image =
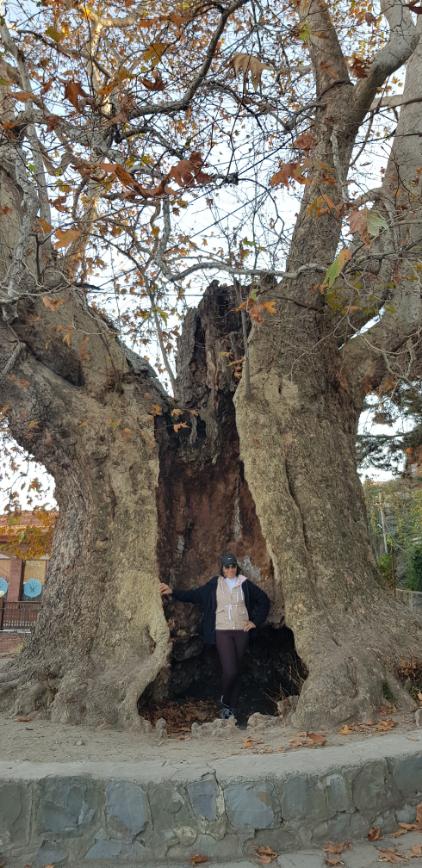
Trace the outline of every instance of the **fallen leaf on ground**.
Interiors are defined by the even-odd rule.
[[[16,723],[17,722],[22,722],[27,723],[25,722],[30,722],[33,720],[32,716],[28,715],[20,715],[15,718]]]
[[[335,842],[330,841],[325,844],[323,848],[326,853],[336,854],[340,854],[346,850],[351,848],[351,841],[339,842],[335,843]]]
[[[368,833],[367,837],[369,841],[374,841],[378,840],[382,838],[382,835],[380,827],[371,827],[368,832]]]
[[[410,858],[415,858],[421,856],[422,856],[422,844],[416,844],[418,845],[413,845],[410,849],[408,855],[410,855]]]
[[[259,864],[270,864],[276,860],[279,854],[270,847],[264,846],[257,848],[255,852],[258,858]]]
[[[308,732],[300,732],[297,736],[289,740],[289,744],[290,748],[309,747],[315,747],[322,746],[326,744],[326,737],[320,733]]]
[[[398,828],[400,829],[397,830],[391,834],[391,837],[397,838],[399,837],[407,834],[407,830]]]
[[[355,732],[371,732],[369,731],[385,732],[391,730],[397,725],[395,721],[391,719],[386,719],[378,722],[374,721],[368,721],[364,723],[356,723],[346,724],[339,729],[338,733],[342,735],[349,735]]]
[[[336,866],[343,865],[345,864],[341,858],[337,856],[333,855],[335,856],[326,855],[325,860],[324,860],[326,865],[332,866]]]
[[[393,728],[397,725],[396,722],[391,719],[381,721],[375,726],[375,730],[380,732],[385,731],[391,730]]]
[[[416,819],[417,829],[422,831],[422,803],[419,803],[416,807]]]
[[[191,863],[194,865],[207,863],[209,861],[207,856],[205,856],[200,854],[196,854],[191,857]]]
[[[244,741],[242,747],[244,749],[249,749],[255,746],[255,741],[251,737],[247,737]]]
[[[397,851],[387,848],[378,848],[379,856],[379,861],[387,862],[391,864],[400,864],[407,861],[406,857],[402,854]]]

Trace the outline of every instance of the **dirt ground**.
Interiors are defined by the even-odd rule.
[[[217,759],[238,755],[244,755],[246,751],[254,754],[288,752],[306,747],[322,748],[326,745],[335,746],[397,730],[411,733],[415,726],[414,713],[396,715],[391,709],[384,708],[377,719],[365,724],[349,725],[343,733],[341,729],[334,731],[322,730],[317,733],[300,733],[277,718],[260,719],[255,727],[251,722],[244,730],[226,722],[217,734],[201,732],[196,738],[179,726],[166,738],[154,729],[149,733],[143,732],[141,728],[128,731],[59,724],[33,717],[21,717],[13,718],[0,715],[1,761],[62,762],[79,761],[102,762],[106,756],[108,761],[129,762],[154,759],[172,762],[190,762]],[[0,668],[9,660],[3,655],[0,659]]]

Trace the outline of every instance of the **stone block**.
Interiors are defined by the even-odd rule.
[[[275,793],[273,785],[265,782],[245,782],[228,785],[224,790],[226,809],[230,824],[236,829],[258,829],[271,828],[276,824],[275,805]]]
[[[86,861],[100,862],[102,867],[104,859],[114,865],[122,863],[125,867],[128,863],[152,865],[153,860],[152,852],[137,841],[132,843],[124,841],[120,839],[104,838],[100,838],[89,849],[84,858]]]
[[[125,781],[111,781],[106,788],[106,821],[108,829],[114,832],[132,838],[144,830],[149,817],[148,803],[145,792],[139,785]]]
[[[352,785],[353,803],[360,812],[365,815],[371,823],[376,816],[394,803],[391,787],[390,779],[386,762],[382,760],[377,760],[366,763],[354,776]]]
[[[281,809],[283,819],[296,821],[302,819],[322,820],[326,819],[335,812],[334,807],[328,808],[328,790],[316,777],[304,775],[292,775],[281,782]],[[330,797],[332,802],[332,792]]]
[[[45,866],[51,866],[62,865],[67,862],[68,856],[64,849],[58,847],[51,843],[43,842],[37,852],[34,860],[32,863],[33,868],[45,868]]]
[[[351,812],[354,810],[353,806],[351,789],[347,781],[341,774],[333,773],[324,778],[321,783],[324,790],[328,811],[334,815],[339,812]]]
[[[151,785],[148,789],[148,798],[150,806],[153,829],[158,831],[170,828],[168,827],[189,826],[195,822],[189,800],[183,787],[178,788],[176,785]]]
[[[123,851],[124,843],[122,840],[104,839],[97,841],[88,851],[85,855],[85,859],[94,861],[106,859],[108,860],[113,859],[121,855]]]
[[[419,756],[403,757],[397,757],[387,760],[391,771],[392,778],[396,787],[402,796],[409,797],[422,797],[422,752]]]
[[[330,840],[338,842],[353,838],[363,838],[367,835],[368,829],[368,823],[365,817],[358,812],[352,813],[344,812],[338,814],[313,828],[311,840],[313,845],[321,845]]]
[[[83,778],[46,778],[39,781],[37,793],[37,803],[35,827],[38,832],[42,834],[47,832],[68,837],[79,835],[93,826],[99,811],[100,795],[100,789],[95,783]]]
[[[404,805],[402,808],[396,811],[396,817],[397,823],[403,822],[404,823],[414,823],[416,818],[416,806]]]
[[[2,847],[6,847],[10,843],[15,842],[21,844],[27,840],[29,827],[31,804],[31,789],[27,784],[1,781],[0,784],[0,842]]]
[[[219,790],[215,778],[211,776],[197,781],[193,781],[187,785],[187,789],[190,801],[193,811],[196,816],[202,817],[212,822],[217,818],[217,797]]]

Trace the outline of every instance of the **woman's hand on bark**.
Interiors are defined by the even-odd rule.
[[[253,622],[249,621],[247,621],[242,629],[246,632],[256,628],[256,626]]]
[[[159,588],[161,596],[167,596],[172,594],[172,590],[168,584],[161,582]]]

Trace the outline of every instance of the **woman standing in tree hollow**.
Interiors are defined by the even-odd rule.
[[[216,644],[222,670],[221,718],[228,719],[235,716],[239,689],[239,679],[242,661],[249,642],[249,632],[265,623],[271,603],[264,591],[240,573],[236,557],[230,552],[220,558],[220,575],[212,577],[204,586],[186,591],[173,589],[165,583],[159,583],[162,596],[172,596],[176,600],[200,605],[203,612],[202,633],[205,643]]]

